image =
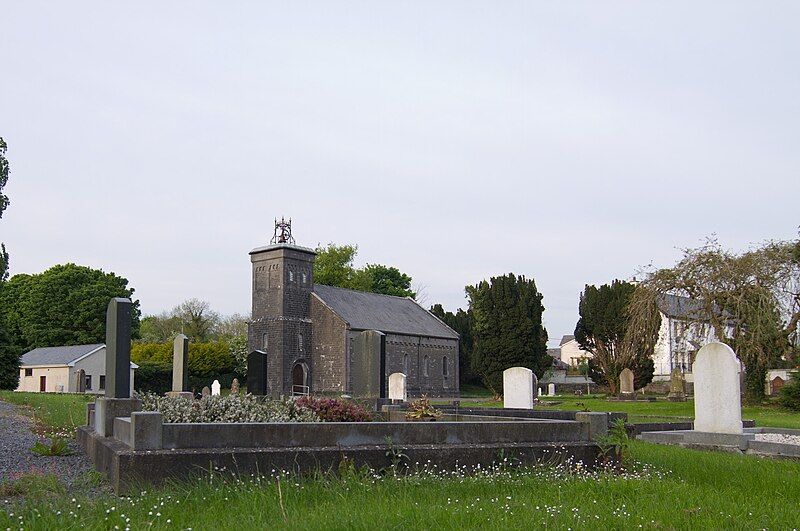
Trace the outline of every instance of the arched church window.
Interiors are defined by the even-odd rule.
[[[449,374],[448,359],[446,355],[444,358],[443,356],[442,369],[442,373],[444,377],[447,377]]]
[[[407,376],[409,375],[410,359],[408,354],[405,354],[403,358],[403,373]]]
[[[290,283],[294,282],[294,274],[292,270],[289,270],[288,273],[288,280]]]
[[[262,348],[265,353],[267,351],[268,343],[268,334],[266,333],[265,332],[262,336]]]
[[[303,335],[302,333],[298,333],[298,347],[299,351],[303,351],[304,349],[304,340]]]
[[[423,361],[423,376],[428,378],[429,374],[429,359],[427,355],[425,355]]]

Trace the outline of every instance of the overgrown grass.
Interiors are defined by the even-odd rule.
[[[36,393],[5,391],[0,391],[0,400],[7,402],[24,406],[22,410],[34,418],[43,433],[58,433],[68,436],[74,436],[76,427],[85,423],[85,403],[95,400],[93,395],[75,394]]]
[[[440,473],[400,478],[354,474],[343,479],[282,477],[280,485],[274,476],[241,481],[223,480],[221,475],[147,492],[129,499],[66,497],[54,498],[38,492],[29,493],[24,504],[13,501],[0,509],[0,528],[53,529],[165,528],[192,529],[403,529],[543,528],[644,529],[747,528],[792,529],[800,519],[800,463],[721,453],[703,452],[636,442],[632,447],[635,469],[627,475],[567,473],[547,468],[490,473],[480,477]]]

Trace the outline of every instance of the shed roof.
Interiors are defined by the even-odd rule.
[[[21,366],[37,366],[41,365],[60,366],[68,366],[73,364],[87,355],[104,348],[106,344],[98,344],[77,345],[67,346],[43,347],[34,349],[24,354],[21,359]],[[131,363],[132,368],[138,368],[137,364]]]
[[[349,324],[352,329],[365,330],[375,330],[391,333],[458,339],[458,334],[411,298],[392,296],[358,291],[324,285],[314,284],[314,292],[324,303]]]

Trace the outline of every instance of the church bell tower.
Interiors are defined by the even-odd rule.
[[[313,250],[296,245],[291,232],[291,218],[287,221],[282,218],[279,222],[276,218],[274,233],[269,245],[254,249],[249,253],[252,265],[252,313],[248,333],[248,348],[251,353],[257,349],[266,353],[266,392],[273,397],[306,394],[311,391],[312,372],[311,353],[312,327],[309,313],[310,297],[313,290],[313,266],[316,254]]]

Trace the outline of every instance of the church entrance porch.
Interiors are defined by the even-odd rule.
[[[310,394],[310,389],[308,385],[308,368],[305,362],[300,361],[294,364],[292,371],[292,396],[304,396]]]

